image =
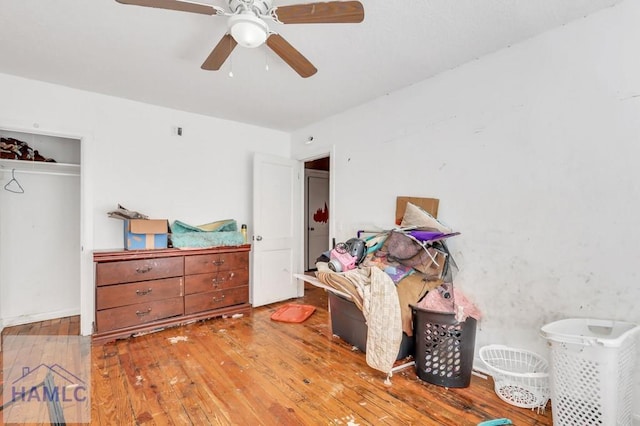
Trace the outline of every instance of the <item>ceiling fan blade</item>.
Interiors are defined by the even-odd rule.
[[[157,8],[188,12],[210,15],[214,15],[218,13],[219,8],[210,5],[182,0],[115,0],[120,3],[130,5],[134,5]]]
[[[272,34],[266,39],[266,44],[292,68],[302,77],[305,78],[309,77],[315,74],[317,70],[314,65],[309,62],[305,57],[281,36],[277,34]]]
[[[364,21],[364,12],[363,5],[358,1],[333,1],[329,2],[323,2],[275,7],[275,14],[280,22],[285,24],[318,23],[358,23]]]
[[[201,66],[202,70],[219,70],[223,64],[230,55],[235,47],[236,47],[237,43],[230,34],[226,34],[219,42],[215,47],[207,58]]]

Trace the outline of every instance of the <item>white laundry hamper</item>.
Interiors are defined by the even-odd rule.
[[[550,343],[550,374],[552,413],[554,426],[594,425],[609,426],[628,426],[632,425],[633,384],[634,370],[636,359],[636,339],[640,326],[627,322],[608,320],[586,319],[565,319],[542,326],[541,333]]]

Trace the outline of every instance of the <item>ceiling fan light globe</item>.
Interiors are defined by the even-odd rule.
[[[231,35],[239,45],[248,48],[254,48],[260,46],[266,41],[268,34],[268,29],[266,23],[254,15],[248,14],[233,15],[229,20],[229,26]]]

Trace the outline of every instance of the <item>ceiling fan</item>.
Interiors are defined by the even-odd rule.
[[[237,44],[249,48],[255,48],[265,43],[304,79],[318,72],[314,65],[280,35],[270,30],[265,20],[269,20],[283,24],[328,23],[358,23],[364,21],[364,6],[358,1],[335,1],[279,6],[272,6],[273,0],[227,0],[229,11],[212,5],[184,0],[115,0],[123,4],[134,5],[203,14],[228,16],[228,31],[221,39],[201,66],[205,70],[219,70]]]

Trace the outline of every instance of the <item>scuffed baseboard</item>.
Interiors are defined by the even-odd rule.
[[[473,367],[473,370],[486,376],[492,377],[492,373],[485,367],[481,365],[478,364],[480,363],[474,363]]]
[[[36,322],[79,315],[80,313],[79,308],[75,308],[71,309],[63,310],[52,312],[40,313],[36,314],[22,315],[14,317],[6,317],[0,320],[0,328],[3,328],[20,325]]]

